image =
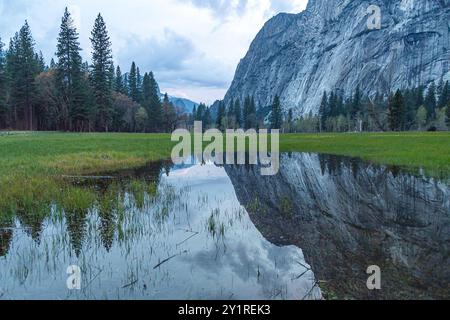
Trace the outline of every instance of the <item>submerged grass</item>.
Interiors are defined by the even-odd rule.
[[[69,211],[84,211],[97,200],[92,196],[96,193],[89,188],[73,186],[63,176],[91,175],[138,167],[152,161],[169,158],[173,145],[168,134],[75,134],[53,133],[15,133],[0,136],[0,222],[11,220],[14,215],[19,213],[39,217],[49,212],[49,207],[56,201],[60,203]],[[381,164],[401,166],[411,170],[424,169],[428,175],[439,177],[450,174],[450,132],[439,133],[398,133],[356,134],[290,134],[281,136],[281,152],[315,152],[359,157]],[[151,193],[156,190],[145,190],[149,187],[136,180],[129,187],[135,195],[136,205],[143,205],[145,192]],[[107,209],[110,205],[111,194],[102,200],[102,206]]]

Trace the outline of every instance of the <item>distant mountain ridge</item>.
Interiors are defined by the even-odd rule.
[[[199,104],[188,99],[176,97],[169,95],[169,101],[176,107],[182,110],[187,113],[192,113],[194,109],[194,108],[198,107]],[[160,99],[163,100],[165,94],[161,93],[161,92],[158,87]]]

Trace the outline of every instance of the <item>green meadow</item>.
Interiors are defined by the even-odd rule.
[[[0,134],[0,220],[20,212],[38,216],[48,211],[48,206],[55,202],[55,198],[60,197],[59,202],[65,205],[66,210],[76,208],[81,210],[89,208],[96,200],[88,190],[68,185],[62,177],[66,176],[91,175],[142,166],[151,161],[169,158],[174,143],[170,141],[170,134],[77,134],[55,133],[25,133]],[[398,166],[414,172],[421,168],[429,175],[435,177],[447,177],[450,172],[450,132],[439,132],[437,133],[378,133],[356,134],[287,134],[281,136],[281,152],[314,152],[359,157],[378,164]]]

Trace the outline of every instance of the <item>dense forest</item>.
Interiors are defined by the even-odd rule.
[[[427,130],[431,131],[446,130],[450,127],[450,93],[449,82],[441,80],[439,84],[431,83],[427,89],[422,86],[412,89],[397,90],[386,96],[377,94],[372,98],[362,96],[358,88],[344,100],[345,94],[341,92],[324,92],[318,116],[311,115],[301,118],[294,125],[292,129],[302,131],[338,132],[355,131],[394,131]]]
[[[203,106],[194,112],[194,118],[221,129],[232,128],[280,128],[285,132],[342,132],[367,131],[371,132],[388,131],[407,131],[412,130],[425,131],[446,130],[450,128],[450,91],[449,82],[440,81],[438,85],[432,83],[427,90],[424,86],[412,89],[398,90],[388,95],[377,94],[372,98],[362,96],[360,89],[356,88],[355,92],[348,94],[338,91],[328,93],[324,91],[318,114],[310,113],[299,118],[294,118],[292,109],[282,108],[279,97],[275,96],[271,107],[265,108],[257,107],[253,97],[249,96],[245,98],[242,108],[240,99],[232,100],[227,107],[223,102],[219,103],[216,122],[211,122],[210,111]],[[287,113],[282,111],[288,109]]]
[[[53,130],[87,132],[93,131],[108,132],[120,131],[129,132],[169,132],[190,118],[170,103],[167,94],[161,102],[158,85],[152,72],[141,74],[139,67],[133,62],[129,71],[124,75],[118,65],[116,69],[113,63],[112,46],[104,20],[99,13],[90,37],[92,45],[92,63],[82,61],[78,32],[67,8],[63,15],[56,50],[56,59],[51,59],[50,65],[46,65],[43,55],[37,52],[30,27],[26,22],[10,41],[7,50],[0,38],[0,129],[15,130]]]
[[[219,101],[217,114],[211,115],[211,108],[201,103],[190,115],[172,105],[166,93],[161,102],[158,84],[152,71],[142,75],[139,67],[133,62],[127,73],[122,73],[120,66],[114,67],[111,41],[104,21],[101,15],[97,17],[91,34],[92,54],[90,63],[82,60],[78,33],[70,13],[65,9],[57,42],[55,58],[47,65],[41,52],[37,52],[30,27],[26,22],[10,41],[9,48],[5,48],[0,38],[0,130],[30,130],[92,132],[170,132],[179,127],[192,127],[193,121],[202,121],[205,129],[214,127],[223,130],[230,128],[280,128],[285,132],[338,132],[363,131],[447,130],[450,126],[450,90],[448,81],[414,89],[398,90],[388,95],[379,94],[371,98],[362,96],[359,88],[350,94],[340,91],[324,92],[318,114],[311,113],[299,118],[294,118],[292,109],[281,105],[279,97],[274,97],[272,107],[259,107],[252,96],[248,96],[243,99],[234,99],[227,105]]]

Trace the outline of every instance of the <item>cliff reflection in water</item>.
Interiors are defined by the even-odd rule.
[[[262,177],[256,167],[227,166],[226,170],[234,186],[239,200],[245,207],[256,226],[268,240],[278,245],[295,245],[303,250],[306,262],[311,265],[316,278],[321,281],[321,286],[327,298],[386,298],[405,299],[450,298],[450,190],[448,183],[422,177],[417,177],[384,167],[370,165],[359,160],[334,156],[307,154],[284,154],[281,158],[281,168],[279,174],[273,177]],[[378,265],[382,271],[382,290],[370,292],[366,286],[367,276],[366,271],[369,265]]]

